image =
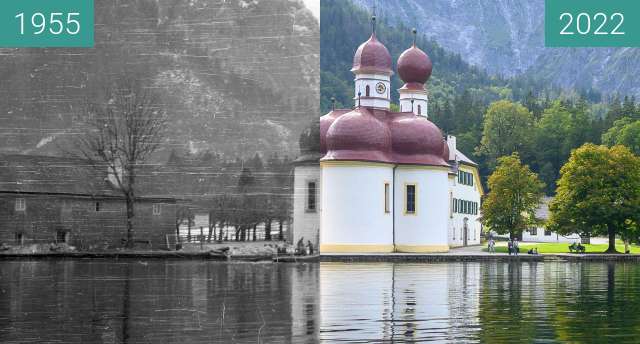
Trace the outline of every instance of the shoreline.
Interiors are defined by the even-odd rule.
[[[326,262],[356,263],[363,262],[404,262],[408,263],[417,262],[548,262],[555,261],[578,262],[590,261],[603,262],[611,261],[640,262],[640,254],[550,254],[510,256],[506,254],[408,254],[401,253],[383,254],[330,254],[310,256],[283,256],[261,255],[242,255],[230,256],[215,252],[188,252],[166,251],[115,251],[113,252],[59,252],[37,253],[0,253],[0,260],[76,259],[157,259],[180,260],[196,260],[260,262],[268,261],[277,263]]]

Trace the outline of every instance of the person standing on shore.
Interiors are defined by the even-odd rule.
[[[519,252],[519,244],[517,238],[513,240],[513,246],[514,254],[517,256]]]
[[[511,255],[513,251],[514,247],[513,246],[513,242],[511,238],[510,238],[508,242],[508,254]]]

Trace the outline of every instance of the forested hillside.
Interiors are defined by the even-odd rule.
[[[458,55],[445,50],[423,33],[417,38],[417,44],[430,55],[434,66],[433,75],[427,85],[430,95],[430,117],[445,133],[457,136],[459,149],[480,164],[483,179],[491,172],[498,157],[517,151],[545,183],[548,195],[553,193],[560,168],[566,161],[571,150],[587,142],[600,143],[604,134],[613,127],[615,139],[608,139],[608,144],[630,141],[636,127],[626,128],[637,120],[640,111],[633,97],[604,96],[591,89],[562,89],[522,76],[507,78],[497,77],[470,65]],[[321,105],[324,113],[330,108],[330,97],[335,96],[340,106],[353,107],[353,76],[350,71],[353,55],[358,45],[367,39],[371,33],[370,14],[349,1],[323,0],[321,16]],[[377,26],[378,37],[388,48],[394,60],[412,43],[409,25],[390,25],[384,14]],[[397,75],[393,77],[393,90],[401,86]],[[397,101],[398,94],[395,90],[392,97]]]

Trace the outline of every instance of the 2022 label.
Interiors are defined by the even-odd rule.
[[[567,23],[561,31],[560,35],[572,35],[577,33],[583,35],[591,34],[598,35],[606,35],[610,34],[615,35],[625,35],[624,31],[621,31],[624,23],[624,14],[617,12],[609,16],[608,17],[605,13],[599,12],[592,16],[587,13],[579,13],[574,20],[573,14],[566,12],[561,14],[560,19],[562,21],[566,21]],[[607,30],[607,26],[612,26],[609,31]],[[608,25],[609,19],[612,24]],[[591,31],[593,27],[595,30]],[[594,24],[592,27],[592,21]]]
[[[613,1],[591,0],[545,0],[545,46],[550,47],[636,47],[640,46],[640,2],[635,0],[619,0]]]

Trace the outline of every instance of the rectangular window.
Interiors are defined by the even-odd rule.
[[[26,200],[23,198],[17,198],[15,204],[15,210],[18,211],[25,211],[26,209]]]
[[[459,183],[464,185],[473,186],[474,184],[474,178],[472,173],[461,171],[459,171],[458,174],[458,181]]]
[[[390,187],[389,183],[385,183],[384,186],[384,209],[385,213],[390,213]]]
[[[154,216],[158,216],[161,215],[161,204],[153,204],[153,207],[152,211]]]
[[[456,213],[457,213],[458,210],[457,201],[459,201],[455,198],[453,198],[453,212]]]
[[[547,236],[551,236],[551,234],[552,234],[550,230],[545,229],[544,233],[546,237]]]
[[[16,245],[17,244],[22,245],[24,241],[24,237],[23,233],[15,233],[14,236]]]
[[[313,181],[307,183],[307,211],[310,212],[315,212],[317,207],[316,196],[316,183],[317,182]]]
[[[67,234],[65,231],[59,230],[56,233],[56,237],[57,243],[66,243],[67,241]]]
[[[529,231],[531,236],[537,236],[537,228],[535,227],[532,228],[531,227]]]
[[[101,210],[101,204],[100,202],[96,202],[95,205],[95,211],[98,212]]]
[[[416,210],[416,185],[414,184],[408,184],[406,185],[405,200],[405,213],[408,214],[415,214]]]

